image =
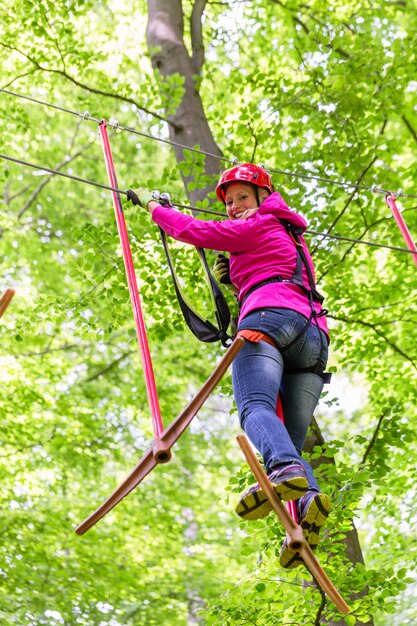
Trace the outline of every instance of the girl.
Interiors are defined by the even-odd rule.
[[[274,189],[271,178],[264,168],[245,162],[223,172],[216,189],[219,200],[225,204],[229,219],[221,222],[199,220],[158,204],[148,190],[141,188],[128,194],[132,201],[147,208],[153,219],[167,234],[187,244],[230,252],[230,280],[228,276],[229,260],[220,255],[215,266],[215,274],[223,283],[229,279],[240,302],[238,329],[260,331],[267,340],[254,343],[248,340],[235,359],[232,368],[233,388],[242,428],[262,456],[269,479],[281,500],[297,500],[298,519],[309,545],[313,548],[317,547],[319,533],[330,511],[330,500],[320,490],[311,467],[301,456],[304,440],[323,387],[323,373],[327,362],[329,338],[322,298],[315,288],[313,263],[302,235],[307,225],[302,217],[289,209],[282,197]],[[239,501],[236,511],[243,519],[252,520],[265,517],[272,509],[263,491],[256,483]],[[301,557],[287,549],[285,541],[279,558],[282,566],[292,568],[302,563]],[[276,416],[277,398],[280,392],[286,426]]]

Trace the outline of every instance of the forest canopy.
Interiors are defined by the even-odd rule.
[[[1,502],[0,619],[6,625],[160,626],[309,624],[399,626],[416,623],[416,384],[417,354],[416,267],[384,198],[386,190],[394,193],[413,240],[417,241],[417,150],[416,7],[411,0],[347,1],[240,0],[220,2],[202,0],[18,1],[0,6],[0,94],[2,129],[0,141],[0,293],[12,287],[17,293],[1,320]],[[119,240],[98,131],[101,119],[107,119],[119,190],[140,186],[169,192],[176,204],[223,212],[213,190],[220,171],[236,160],[265,164],[284,199],[308,220],[308,241],[329,315],[333,380],[322,396],[305,453],[316,466],[322,488],[332,498],[333,510],[317,555],[330,578],[351,606],[351,614],[343,618],[322,594],[305,570],[283,571],[277,563],[284,532],[273,515],[248,525],[234,514],[235,502],[251,478],[235,440],[239,427],[228,374],[175,447],[172,462],[158,467],[116,509],[82,538],[74,529],[129,473],[153,441],[152,425]],[[183,324],[155,224],[123,195],[124,208],[165,426],[178,415],[224,354],[220,345],[200,344]],[[213,314],[195,254],[187,246],[171,245],[185,290],[198,308]],[[227,295],[234,315],[237,304]],[[201,219],[222,218],[198,213]]]

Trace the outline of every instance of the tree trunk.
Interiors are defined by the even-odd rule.
[[[343,541],[345,545],[345,554],[347,559],[354,565],[358,563],[364,564],[363,556],[356,528],[352,522],[353,527],[346,535]],[[308,436],[305,442],[304,449],[305,452],[311,452],[315,446],[321,446],[325,449],[325,441],[322,435],[319,426],[314,418],[313,423]],[[313,461],[312,464],[313,469],[323,464],[330,463],[334,463],[333,458],[326,457],[324,451],[323,455]],[[345,598],[348,604],[353,601],[368,594],[368,590],[364,589],[360,594],[350,594],[349,598]],[[344,626],[346,623],[343,617],[341,620],[333,621],[326,621],[325,624],[329,626]],[[373,626],[374,622],[371,616],[370,621],[365,623],[369,626]],[[366,624],[359,620],[356,623],[357,626],[365,625]]]
[[[192,147],[199,145],[205,152],[221,157],[221,152],[214,140],[205,115],[201,99],[197,87],[197,73],[201,69],[203,53],[202,41],[198,29],[192,28],[195,40],[191,43],[195,54],[190,57],[184,42],[184,26],[181,0],[148,0],[148,11],[147,42],[151,52],[151,57],[153,66],[163,78],[176,74],[181,75],[184,79],[184,93],[180,104],[175,113],[168,115],[170,140],[186,146]],[[208,192],[213,190],[212,186],[205,189],[188,190],[188,185],[193,179],[193,174],[182,175],[188,196],[192,204],[205,198]],[[221,168],[221,161],[216,157],[205,157],[205,173],[209,175],[218,175]],[[174,151],[178,163],[184,160],[183,149],[175,146]],[[196,3],[202,13],[205,2]]]

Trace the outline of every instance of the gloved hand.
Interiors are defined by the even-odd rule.
[[[216,259],[213,268],[213,273],[216,280],[220,283],[226,286],[232,285],[230,277],[230,262],[228,258],[221,254],[219,254]]]
[[[145,188],[140,187],[135,190],[127,189],[127,195],[134,205],[139,205],[147,209],[148,209],[148,204],[152,201],[156,201],[149,190]]]

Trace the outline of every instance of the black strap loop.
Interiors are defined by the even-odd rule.
[[[206,275],[208,284],[215,307],[215,316],[218,324],[218,328],[208,320],[202,317],[187,301],[181,290],[169,250],[166,234],[163,229],[159,227],[162,242],[177,297],[185,322],[194,335],[201,341],[206,342],[211,342],[220,341],[224,347],[228,347],[232,339],[227,332],[231,317],[230,310],[223,293],[211,273],[205,255],[204,248],[195,247],[198,254]],[[168,206],[173,207],[168,193],[159,194],[159,192],[154,192],[156,200],[163,206]]]
[[[226,332],[230,322],[230,311],[226,300],[220,288],[217,284],[210,272],[203,248],[197,248],[198,253],[209,279],[209,285],[213,298],[215,306],[215,314],[218,325],[218,328],[208,320],[203,318],[197,311],[193,309],[187,301],[182,293],[172,261],[168,246],[165,232],[160,227],[160,235],[170,271],[178,301],[185,321],[187,325],[194,335],[202,342],[212,342],[221,341],[222,345],[227,347],[231,338]]]

